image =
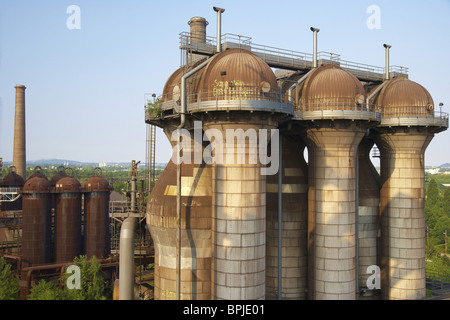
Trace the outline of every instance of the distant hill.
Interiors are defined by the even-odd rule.
[[[439,166],[441,168],[449,168],[450,167],[450,163],[446,163]]]
[[[37,160],[27,161],[27,165],[33,166],[52,165],[65,165],[69,166],[88,165],[98,165],[98,162],[83,162],[71,160],[57,159],[43,159],[41,160]]]

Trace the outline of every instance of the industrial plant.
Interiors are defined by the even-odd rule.
[[[389,65],[389,45],[383,45],[387,64],[381,68],[343,60],[338,55],[318,51],[318,29],[311,26],[313,55],[251,43],[251,37],[221,33],[221,19],[225,9],[214,7],[217,14],[217,37],[206,37],[207,20],[199,16],[189,20],[190,32],[180,34],[182,65],[167,79],[158,110],[146,111],[146,123],[162,128],[174,147],[174,155],[149,196],[146,219],[155,247],[155,299],[335,299],[421,299],[425,297],[424,153],[434,135],[448,128],[448,114],[436,110],[433,99],[425,88],[408,78],[407,68]],[[218,138],[238,129],[245,131],[279,130],[278,141],[269,141],[278,145],[279,169],[275,175],[263,175],[260,170],[265,164],[250,161],[255,155],[249,138],[231,156],[224,144],[213,144]],[[194,161],[198,151],[212,155],[225,154],[235,162]],[[380,175],[370,161],[370,152],[375,144],[380,151]],[[191,161],[180,161],[179,143],[183,146],[182,153],[191,155]],[[194,139],[200,122],[204,139]],[[239,152],[244,153],[245,163],[236,162]],[[258,141],[256,150],[270,147]],[[374,285],[366,280],[375,273]]]
[[[118,218],[111,207],[109,182],[99,175],[82,184],[65,171],[50,181],[38,173],[26,178],[25,125],[25,86],[16,86],[16,113],[13,169],[2,181],[2,217],[21,220],[20,245],[7,256],[21,262],[21,296],[25,297],[32,285],[35,273],[66,266],[78,255],[96,256],[106,268],[112,268],[109,277],[119,287],[119,299],[136,299],[136,231],[142,224],[152,243],[144,256],[151,252],[154,269],[153,300],[389,300],[424,299],[426,294],[425,247],[425,199],[424,154],[434,135],[448,129],[448,114],[438,110],[427,89],[409,78],[407,68],[390,65],[391,45],[380,43],[380,54],[385,55],[385,67],[379,67],[343,60],[338,54],[318,51],[319,28],[311,27],[312,54],[252,43],[251,37],[222,33],[221,22],[226,9],[214,7],[217,17],[216,37],[207,36],[208,21],[202,17],[193,17],[188,22],[191,31],[179,33],[181,65],[166,81],[161,95],[145,108],[145,122],[147,126],[148,200],[142,211],[136,208],[136,174],[132,175],[130,205]],[[162,129],[173,147],[172,157],[156,182],[154,174],[155,126]],[[111,248],[111,223],[120,228],[120,245],[115,253]],[[374,146],[379,150],[380,167],[378,172],[370,158]]]

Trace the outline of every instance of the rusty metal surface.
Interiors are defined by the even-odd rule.
[[[355,76],[335,65],[326,65],[317,68],[302,84],[300,91],[300,104],[304,105],[320,103],[322,108],[327,108],[327,103],[334,103],[338,102],[354,104],[359,100],[361,104],[364,103],[365,92],[363,87],[359,80]]]
[[[85,253],[89,259],[95,256],[98,258],[107,258],[110,253],[110,245],[109,210],[110,188],[108,181],[104,178],[95,176],[89,179],[85,184]]]
[[[182,189],[181,200],[181,222],[182,238],[181,245],[184,260],[193,265],[181,270],[182,278],[182,296],[186,299],[211,299],[210,279],[211,271],[211,258],[210,254],[212,219],[212,186],[211,167],[191,164],[183,164],[181,170]],[[149,196],[146,215],[147,221],[155,246],[155,299],[159,300],[170,299],[175,290],[170,287],[168,283],[175,283],[177,274],[175,263],[170,264],[176,253],[177,207],[177,195],[176,191],[177,179],[177,167],[171,160],[161,175]],[[200,275],[193,280],[184,280],[192,274]]]
[[[38,176],[28,180],[25,185],[22,193],[23,199],[22,232],[22,257],[24,265],[37,265],[51,262],[51,228],[50,224],[51,214],[51,200],[50,185],[47,179]]]
[[[82,253],[81,222],[81,201],[82,197],[81,188],[81,184],[74,177],[66,177],[59,180],[56,186],[56,224],[55,253],[55,259],[56,263],[72,261],[74,258]]]
[[[18,188],[22,189],[25,183],[24,179],[19,175],[15,172],[13,171],[4,177],[0,183],[0,188]],[[2,202],[1,205],[1,211],[6,211],[21,210],[22,208],[22,198],[20,198],[15,201],[11,202]]]
[[[263,60],[247,50],[237,48],[223,51],[213,57],[209,64],[205,67],[199,87],[199,97],[203,102],[213,98],[210,92],[216,92],[214,99],[233,99],[237,94],[240,98],[246,92],[265,92],[268,97],[270,93],[274,93],[274,99],[278,99],[278,87],[276,78],[272,70]]]
[[[391,115],[396,117],[401,116],[426,116],[434,111],[434,103],[432,98],[428,91],[421,85],[404,77],[395,77],[390,80],[381,90],[378,96],[374,98],[374,103],[378,104],[382,109],[383,117],[388,117]]]

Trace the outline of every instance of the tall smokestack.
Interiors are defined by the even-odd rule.
[[[26,179],[26,145],[25,122],[25,91],[26,87],[22,85],[16,85],[15,110],[14,136],[13,159],[13,164],[16,168],[16,173]]]

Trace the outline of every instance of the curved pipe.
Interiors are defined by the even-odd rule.
[[[121,228],[120,237],[120,244],[119,267],[119,278],[120,282],[119,289],[119,300],[133,300],[134,292],[134,278],[135,274],[134,261],[134,240],[136,225],[136,217],[128,217],[123,223]]]

